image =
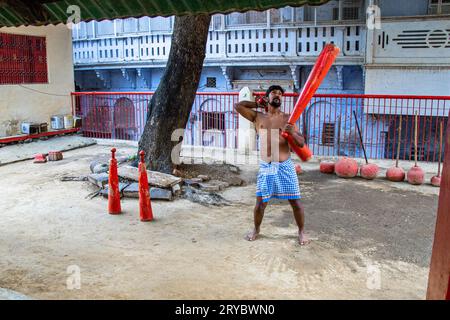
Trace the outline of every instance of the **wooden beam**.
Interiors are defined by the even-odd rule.
[[[437,217],[436,221],[435,234],[432,252],[428,285],[427,300],[450,300],[450,114],[449,116],[447,130],[445,137],[445,151],[443,168],[443,172],[441,180],[439,200]]]

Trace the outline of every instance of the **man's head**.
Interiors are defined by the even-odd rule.
[[[271,85],[266,92],[266,96],[270,105],[276,108],[279,108],[281,105],[281,98],[284,93],[284,89],[281,86],[277,85]]]

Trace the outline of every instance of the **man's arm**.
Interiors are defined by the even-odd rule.
[[[284,130],[292,136],[295,142],[298,146],[302,148],[305,144],[305,140],[303,136],[300,134],[298,129],[296,125],[286,124]]]
[[[253,109],[255,109],[259,107],[257,103],[256,102],[246,101],[242,101],[238,103],[234,105],[234,107],[237,112],[245,118],[253,123],[256,119],[257,115],[257,111]]]

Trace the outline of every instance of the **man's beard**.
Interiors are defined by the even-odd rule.
[[[272,106],[276,108],[279,108],[281,105],[281,100],[277,98],[276,98],[274,99],[273,99],[271,103],[270,102],[271,106]]]

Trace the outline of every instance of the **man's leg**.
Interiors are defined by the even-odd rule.
[[[294,199],[296,200],[289,200],[290,205],[291,204],[293,211],[294,217],[296,221],[299,231],[298,236],[300,245],[306,245],[310,242],[307,238],[304,233],[304,219],[305,221],[304,213],[304,209],[302,204],[300,200],[298,199]]]
[[[257,197],[256,206],[255,204],[254,213],[254,230],[247,234],[247,235],[245,239],[249,241],[254,241],[258,237],[260,230],[260,226],[262,222],[264,215],[265,208],[267,207],[267,203],[262,202],[262,197]]]

